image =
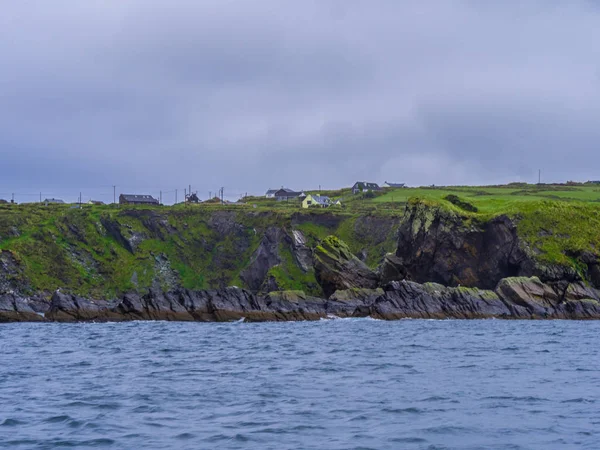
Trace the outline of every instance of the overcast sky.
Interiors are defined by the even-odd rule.
[[[112,200],[113,184],[118,192],[155,194],[191,186],[203,199],[223,185],[229,198],[285,185],[293,189],[330,188],[352,185],[356,180],[405,182],[411,185],[484,184],[536,180],[539,168],[545,181],[600,179],[600,2],[589,0],[494,1],[490,0],[85,0],[26,0],[3,2],[0,22],[0,199],[16,192],[18,201],[34,201],[38,192],[74,200],[81,190],[84,198]]]

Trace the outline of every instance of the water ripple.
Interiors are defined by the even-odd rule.
[[[2,363],[0,367],[0,448],[35,448],[188,449],[205,448],[240,449],[447,449],[478,448],[511,449],[596,448],[600,438],[596,399],[600,395],[599,348],[595,343],[600,327],[600,322],[447,321],[429,320],[378,321],[362,319],[338,319],[307,323],[260,324],[244,322],[223,324],[144,322],[88,324],[1,324]]]

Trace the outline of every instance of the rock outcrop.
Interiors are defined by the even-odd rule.
[[[325,239],[316,248],[314,252],[314,260],[315,274],[317,281],[321,286],[326,296],[332,295],[335,291],[356,288],[376,289],[379,284],[379,278],[377,274],[371,270],[350,251],[346,244],[334,236],[330,236]]]
[[[495,290],[484,290],[476,288],[447,287],[434,283],[421,284],[405,280],[389,283],[382,289],[363,289],[355,288],[336,291],[327,299],[310,296],[301,291],[287,291],[258,295],[238,288],[198,291],[179,289],[165,293],[158,290],[151,290],[146,295],[128,294],[116,300],[94,300],[57,292],[52,297],[49,309],[45,315],[35,312],[27,299],[11,294],[0,295],[0,322],[47,321],[65,322],[96,321],[156,320],[179,321],[282,321],[315,320],[331,317],[370,317],[387,320],[408,318],[463,319],[600,319],[600,292],[581,283],[573,283],[565,286],[544,284],[537,277],[502,279]]]
[[[434,282],[449,286],[461,285],[489,289],[493,289],[501,278],[524,275],[529,276],[533,275],[533,265],[528,255],[519,242],[516,226],[507,216],[499,216],[485,223],[478,223],[473,219],[462,217],[455,212],[441,207],[434,207],[417,202],[408,206],[405,218],[400,227],[396,259],[391,266],[404,271],[407,279],[418,282]]]

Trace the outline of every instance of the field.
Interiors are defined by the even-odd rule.
[[[455,195],[476,207],[479,212],[493,214],[514,211],[522,207],[522,203],[548,200],[578,202],[600,202],[600,185],[579,185],[575,186],[559,185],[508,185],[504,186],[462,187],[458,186],[444,187],[418,188],[397,189],[386,193],[373,199],[372,202],[383,204],[406,203],[409,198],[418,198],[441,201],[448,195]]]

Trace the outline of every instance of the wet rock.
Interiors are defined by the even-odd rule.
[[[397,282],[392,282],[385,287],[385,294],[376,299],[371,308],[370,316],[388,320],[404,318],[433,318],[437,319],[450,318],[508,318],[511,313],[503,301],[494,292],[475,288],[447,288],[439,284],[429,283],[423,285],[404,280]]]
[[[338,290],[343,290],[351,288],[362,288],[373,289],[377,288],[379,281],[378,275],[367,267],[363,262],[353,255],[345,243],[334,236],[329,236],[314,250],[315,274],[317,281],[321,286],[326,296],[328,297]]]
[[[5,322],[36,322],[43,321],[44,319],[43,315],[36,313],[31,307],[27,299],[11,293],[0,294],[0,323]]]
[[[56,291],[52,297],[49,310],[46,316],[49,320],[60,322],[93,321],[98,320],[106,320],[110,318],[109,309],[110,311],[110,302],[103,300],[92,300],[69,294],[63,293]]]
[[[348,302],[359,301],[367,303],[384,294],[384,290],[380,288],[375,289],[355,288],[351,288],[353,289],[339,290],[335,291],[328,299],[331,300],[341,302]]]

